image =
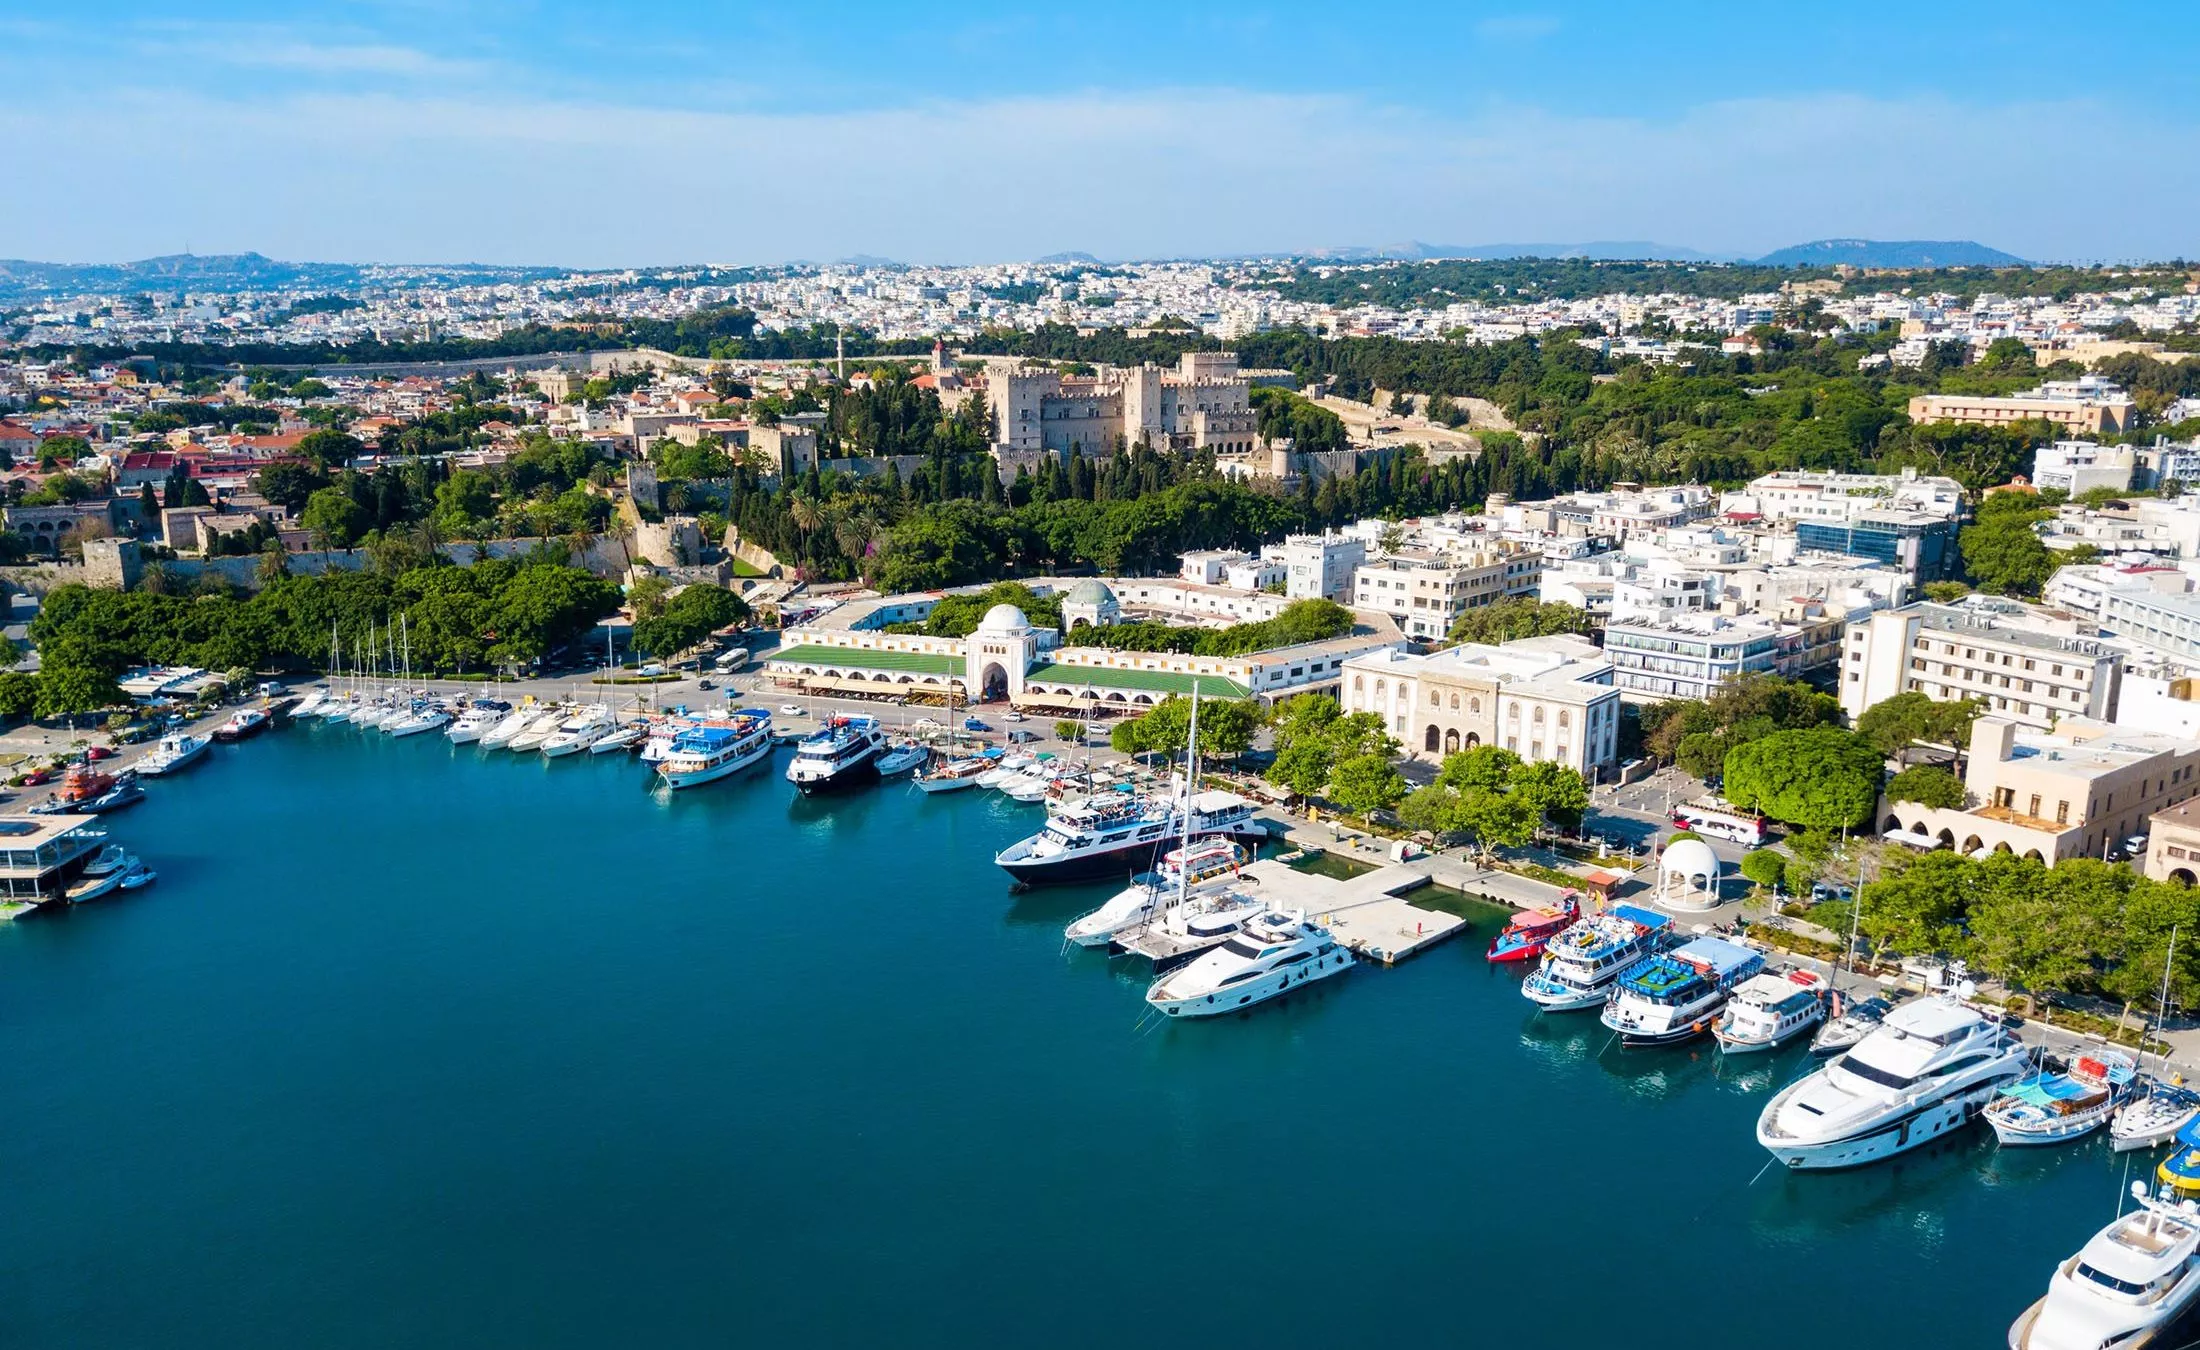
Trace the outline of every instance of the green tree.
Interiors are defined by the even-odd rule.
[[[22,672],[0,672],[0,716],[23,717],[32,715],[36,709],[38,698],[38,681],[35,676]]]
[[[1984,706],[1979,700],[1961,699],[1949,702],[1936,701],[1920,691],[1905,691],[1875,704],[1860,716],[1855,727],[1885,758],[1896,758],[1904,751],[1921,743],[1949,744],[1959,748],[1967,746],[1971,725]]]
[[[1448,642],[1497,644],[1522,638],[1563,634],[1588,634],[1595,630],[1594,620],[1585,612],[1574,606],[1536,601],[1522,597],[1502,600],[1468,610],[1454,622],[1448,635]]]
[[[1576,829],[1589,803],[1589,791],[1585,780],[1579,772],[1565,765],[1546,761],[1520,764],[1513,769],[1509,777],[1511,794],[1533,813],[1538,823],[1549,822],[1568,830]]]
[[[1876,804],[1884,771],[1880,754],[1860,735],[1834,727],[1773,732],[1735,747],[1726,756],[1723,792],[1729,802],[1785,822],[1819,830],[1853,827],[1868,820]]]
[[[2123,893],[2131,874],[2127,868],[2088,859],[2066,859],[2051,870],[2039,863],[1997,852],[1976,865],[1977,891],[1968,912],[1972,958],[1983,971],[2035,997],[2067,991],[2094,979],[2097,961],[2117,954]]]
[[[1963,528],[1958,536],[1965,569],[1978,589],[2003,595],[2036,597],[2057,568],[2057,560],[2035,532],[2032,517],[2006,513]]]
[[[1348,812],[1363,816],[1396,804],[1406,795],[1407,783],[1385,755],[1364,752],[1345,759],[1335,766],[1328,792],[1337,805]]]
[[[1785,875],[1785,860],[1781,854],[1772,849],[1757,849],[1745,854],[1740,864],[1740,871],[1744,877],[1766,890],[1777,891],[1781,885]]]
[[[325,551],[340,548],[348,550],[356,543],[368,524],[366,512],[341,488],[329,487],[313,492],[307,502],[300,524],[311,536],[316,548]]]
[[[1903,770],[1888,781],[1884,792],[1890,801],[1911,802],[1934,808],[1947,809],[1960,809],[1968,797],[1962,782],[1946,769],[1935,765],[1917,765]]]
[[[92,666],[77,664],[44,663],[38,676],[34,711],[40,718],[89,714],[126,702],[112,675]]]
[[[1512,781],[1514,773],[1522,767],[1522,761],[1516,753],[1494,745],[1478,745],[1466,750],[1447,755],[1440,766],[1437,780],[1440,784],[1461,791],[1478,788],[1495,791],[1502,790]]]
[[[1501,848],[1522,846],[1533,839],[1537,818],[1529,805],[1512,794],[1471,786],[1460,793],[1456,816],[1461,828],[1473,833],[1480,849],[1486,853]]]
[[[1058,719],[1054,724],[1055,737],[1061,741],[1074,744],[1081,743],[1084,738],[1084,723],[1071,719]]]
[[[308,433],[300,439],[297,452],[324,473],[346,467],[364,451],[364,444],[346,432],[324,428]]]
[[[1410,829],[1439,836],[1460,830],[1459,794],[1439,783],[1412,790],[1396,807],[1397,818]]]
[[[292,512],[302,511],[314,493],[331,485],[328,475],[309,463],[270,464],[254,476],[254,486],[269,500]]]
[[[1859,894],[1858,928],[1876,950],[1901,955],[1920,955],[1957,950],[1963,942],[1962,923],[1969,906],[1973,868],[1968,859],[1949,851],[1899,855],[1880,878],[1865,885]]]

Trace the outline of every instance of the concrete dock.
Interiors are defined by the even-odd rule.
[[[1364,958],[1391,964],[1448,938],[1466,926],[1463,919],[1441,911],[1417,906],[1402,897],[1430,884],[1428,876],[1411,866],[1389,865],[1344,881],[1297,870],[1282,861],[1268,860],[1249,864],[1243,875],[1258,881],[1258,888],[1275,910],[1304,912],[1307,918],[1328,928],[1340,943]]]

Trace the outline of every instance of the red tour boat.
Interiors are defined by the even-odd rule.
[[[1523,910],[1515,914],[1504,930],[1494,938],[1487,952],[1487,959],[1492,962],[1522,962],[1542,957],[1549,940],[1577,919],[1578,907],[1575,892],[1567,892],[1559,908]]]

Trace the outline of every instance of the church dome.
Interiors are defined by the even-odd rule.
[[[1106,606],[1116,603],[1116,596],[1104,582],[1094,578],[1086,578],[1076,583],[1064,597],[1064,603],[1077,605]]]
[[[980,632],[1003,634],[1016,634],[1028,631],[1029,625],[1025,615],[1018,607],[1006,602],[994,606],[986,613],[980,625]]]

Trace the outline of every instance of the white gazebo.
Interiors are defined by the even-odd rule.
[[[1682,839],[1668,845],[1659,858],[1657,896],[1661,904],[1674,909],[1709,910],[1720,903],[1719,883],[1722,864],[1709,844],[1700,839]]]

